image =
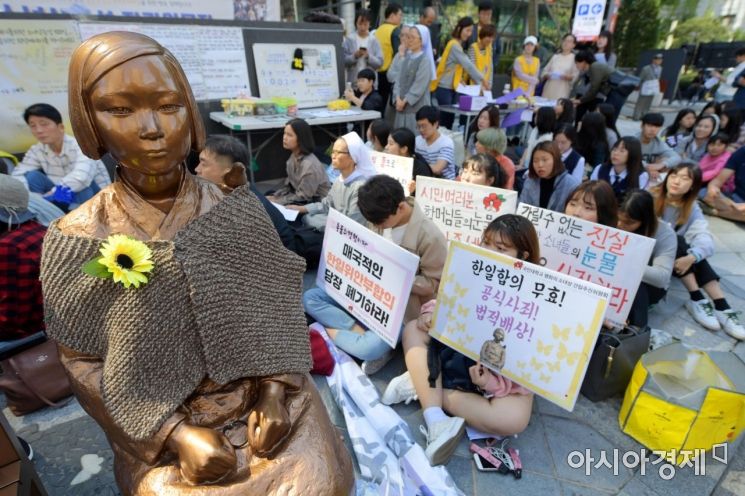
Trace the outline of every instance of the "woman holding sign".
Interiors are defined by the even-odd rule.
[[[519,197],[520,202],[559,212],[563,211],[567,199],[572,191],[578,186],[579,182],[567,172],[561,159],[561,155],[556,145],[550,140],[536,145],[531,156],[529,172]]]
[[[708,228],[708,224],[697,202],[697,197],[702,181],[701,169],[694,163],[684,161],[670,169],[663,183],[654,190],[655,198],[655,213],[674,228],[679,239],[673,274],[680,279],[690,294],[690,299],[685,306],[696,322],[705,328],[714,331],[721,329],[734,338],[741,340],[745,339],[745,329],[738,318],[741,312],[733,310],[727,301],[719,283],[719,277],[705,259],[714,254],[714,242]],[[712,303],[703,295],[701,288],[710,296]]]
[[[407,372],[391,381],[380,399],[385,404],[393,404],[418,398],[422,406],[426,426],[427,446],[425,453],[433,466],[446,463],[454,451],[467,423],[470,427],[491,435],[510,436],[523,431],[528,426],[534,396],[525,388],[450,349],[430,339],[429,333],[436,302],[432,300],[423,305],[418,319],[407,324],[403,332],[403,343]],[[512,214],[506,214],[492,221],[482,235],[481,247],[536,264],[540,258],[538,237],[532,223],[524,217]]]
[[[654,211],[654,200],[651,194],[644,190],[636,189],[628,192],[624,200],[620,206],[618,228],[640,235],[655,239],[655,245],[649,262],[645,268],[640,285],[628,316],[629,324],[641,327],[647,326],[649,306],[659,302],[666,294],[673,270],[677,248],[677,237],[671,227],[665,222],[659,221]]]

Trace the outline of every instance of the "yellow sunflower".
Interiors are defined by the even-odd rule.
[[[111,273],[115,282],[120,282],[127,288],[133,285],[137,288],[142,284],[148,283],[148,279],[145,273],[151,272],[153,268],[152,253],[149,247],[142,242],[120,234],[116,234],[108,237],[100,249],[101,257],[97,261]]]

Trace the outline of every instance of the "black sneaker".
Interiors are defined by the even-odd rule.
[[[34,453],[32,448],[29,443],[24,440],[23,438],[19,437],[17,437],[29,461],[33,460]]]

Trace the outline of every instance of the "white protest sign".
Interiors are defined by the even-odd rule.
[[[579,41],[593,41],[598,37],[603,25],[606,4],[606,0],[577,0],[572,32]]]
[[[610,293],[608,289],[482,248],[452,241],[443,273],[430,335],[450,347],[474,360],[480,360],[482,364],[565,409],[573,409],[600,329]]]
[[[416,183],[416,202],[428,218],[432,220],[449,240],[455,240],[479,245],[481,238],[481,234],[492,220],[505,214],[515,214],[518,194],[514,191],[436,178],[418,176]]]
[[[377,173],[389,176],[398,180],[404,188],[405,195],[409,196],[409,185],[413,178],[413,157],[405,157],[374,151],[370,153],[371,160]]]
[[[327,221],[317,279],[317,285],[325,290],[334,300],[392,347],[396,346],[413,282],[418,269],[420,258],[331,208]]]
[[[655,244],[656,240],[617,229],[589,222],[563,214],[520,203],[517,213],[529,219],[536,227],[541,245],[540,252],[547,268],[607,287],[611,289],[611,299],[605,318],[617,326],[624,326],[646,267]]]

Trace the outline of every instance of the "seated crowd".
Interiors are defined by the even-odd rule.
[[[651,306],[663,300],[672,277],[679,278],[691,297],[685,306],[699,325],[745,341],[745,329],[731,306],[708,259],[716,249],[703,212],[745,222],[745,126],[739,109],[730,103],[707,107],[699,114],[684,108],[666,131],[662,114],[646,113],[635,136],[621,136],[615,128],[616,101],[596,106],[591,98],[558,98],[556,107],[541,107],[535,114],[534,127],[523,149],[508,152],[506,131],[500,127],[499,107],[485,106],[465,133],[465,146],[454,141],[430,95],[441,105],[454,102],[453,78],[488,86],[479,54],[492,44],[495,30],[483,29],[473,38],[474,23],[468,17],[459,21],[439,64],[435,67],[428,30],[419,25],[402,32],[396,54],[385,54],[369,31],[370,14],[363,12],[356,17],[357,39],[346,42],[349,81],[356,75],[357,89],[345,91],[345,98],[365,109],[393,109],[393,119],[372,122],[364,139],[353,130],[332,142],[330,168],[314,154],[315,144],[309,123],[295,118],[286,123],[281,146],[291,154],[286,163],[286,180],[276,189],[262,194],[254,183],[250,187],[264,207],[285,247],[304,257],[310,269],[318,264],[328,212],[333,208],[420,258],[402,326],[401,343],[408,372],[392,380],[382,395],[385,404],[418,399],[423,407],[427,441],[426,455],[433,465],[447,462],[466,426],[494,436],[507,436],[524,431],[530,419],[533,393],[430,339],[428,334],[447,251],[446,238],[418,205],[414,195],[417,176],[434,177],[518,191],[521,202],[652,238],[656,243],[629,315],[628,325],[646,326]],[[85,157],[73,137],[66,134],[60,113],[47,103],[27,108],[23,116],[37,142],[16,165],[0,176],[0,266],[0,341],[12,340],[43,329],[42,298],[38,279],[41,247],[46,225],[93,197],[112,182],[105,164]],[[318,286],[303,293],[305,311],[341,349],[360,360],[365,374],[374,374],[388,363],[394,350]],[[541,258],[536,228],[523,217],[508,214],[493,220],[480,236],[484,248],[534,263]],[[196,174],[229,193],[230,175],[244,174],[251,161],[245,145],[229,136],[210,136],[200,154]],[[371,149],[414,159],[414,174],[408,190],[392,177],[377,175],[371,159]],[[515,73],[516,83],[532,90],[540,80],[533,36],[527,38]],[[566,74],[585,74],[595,92],[607,69],[590,54],[583,54]],[[276,205],[299,212],[297,221],[287,221]],[[385,76],[392,93],[382,96],[374,87]],[[553,67],[554,81],[569,92],[570,83]],[[567,55],[575,46],[571,34],[562,46]],[[465,52],[463,44],[473,39],[473,45]]]

